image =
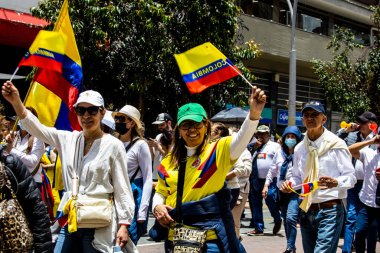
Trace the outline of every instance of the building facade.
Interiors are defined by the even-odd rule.
[[[336,25],[349,28],[354,32],[357,42],[370,47],[372,40],[372,36],[375,31],[371,21],[371,12],[368,6],[377,4],[377,0],[359,0],[355,1],[337,0],[299,0],[298,4],[295,41],[297,58],[296,96],[297,114],[297,125],[302,126],[300,109],[304,103],[310,100],[319,100],[327,105],[328,119],[327,127],[334,131],[338,128],[342,116],[331,107],[325,97],[312,68],[311,59],[331,60],[331,52],[325,48],[330,41]],[[269,94],[269,101],[267,107],[272,110],[272,126],[276,133],[282,133],[287,124],[287,109],[289,78],[289,54],[291,47],[291,20],[289,8],[286,0],[241,0],[239,3],[244,13],[241,18],[245,27],[241,32],[245,41],[254,40],[262,46],[263,54],[258,58],[245,63],[258,78],[255,82]],[[356,50],[353,55],[361,56],[365,51]]]

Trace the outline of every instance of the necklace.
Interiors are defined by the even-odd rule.
[[[88,137],[86,140],[86,137],[84,142],[85,143],[85,147],[91,147],[93,143],[96,139],[101,138],[103,134],[103,132],[98,133],[100,134],[94,134],[93,137]]]

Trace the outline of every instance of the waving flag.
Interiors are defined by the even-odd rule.
[[[74,104],[82,87],[83,76],[81,62],[68,12],[68,1],[65,0],[61,8],[59,16],[52,32],[52,36],[59,34],[56,40],[51,39],[47,41],[45,33],[42,33],[42,44],[37,45],[38,41],[34,42],[29,50],[30,55],[23,58],[20,64],[22,65],[31,64],[33,58],[34,66],[39,67],[34,76],[34,80],[28,96],[25,103],[27,106],[31,106],[37,110],[40,120],[43,124],[65,130],[79,130],[80,128],[77,118],[73,109]],[[62,47],[62,39],[65,43],[62,52],[58,44]],[[47,52],[54,52],[54,60],[51,57]],[[55,60],[55,66],[47,64]],[[48,54],[50,58],[45,57],[44,53]]]
[[[208,42],[191,49],[183,53],[174,55],[180,70],[182,76],[191,94],[198,93],[211,86],[218,84],[234,77],[240,74],[236,66],[234,66],[230,60],[224,55],[213,45],[209,42]]]
[[[62,73],[62,68],[63,56],[65,51],[66,45],[66,36],[63,34],[58,32],[48,31],[41,30],[37,35],[34,41],[26,54],[20,62],[18,67],[23,66],[33,66]]]

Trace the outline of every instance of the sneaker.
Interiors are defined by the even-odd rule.
[[[263,231],[260,231],[256,229],[253,230],[246,233],[248,234],[246,235],[250,236],[259,235],[263,235],[264,234]]]
[[[296,250],[294,249],[295,250],[287,249],[283,252],[286,253],[296,253]]]
[[[275,224],[273,228],[273,234],[275,235],[280,231],[282,222],[281,221],[276,223]]]

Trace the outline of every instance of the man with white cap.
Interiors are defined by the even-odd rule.
[[[338,242],[344,219],[344,207],[341,200],[347,197],[347,190],[353,187],[356,183],[355,170],[351,162],[351,156],[344,141],[323,127],[327,119],[324,107],[320,101],[311,101],[306,103],[302,110],[302,117],[303,123],[307,130],[306,134],[303,140],[295,147],[293,165],[288,171],[290,179],[285,181],[281,187],[281,191],[286,192],[291,192],[290,188],[292,185],[294,190],[300,185],[306,185],[312,189],[316,183],[318,187],[305,193],[305,195],[300,205],[301,211],[300,220],[303,249],[305,253],[321,252],[328,253],[333,253],[337,251]]]
[[[156,125],[160,133],[154,139],[150,138],[148,142],[150,148],[153,156],[153,183],[157,182],[157,169],[165,155],[167,154],[170,149],[172,142],[172,136],[173,132],[172,125],[173,118],[167,113],[160,113],[152,124]]]
[[[152,173],[151,154],[147,143],[143,138],[141,130],[142,126],[140,119],[141,115],[138,109],[130,105],[126,105],[118,111],[111,113],[115,121],[115,129],[118,134],[118,138],[123,142],[127,155],[127,160],[129,180],[130,180],[135,203],[135,215],[132,223],[129,229],[131,239],[136,244],[141,236],[147,231],[147,224],[148,220],[147,216],[152,188]]]
[[[277,178],[274,178],[272,183],[269,185],[269,189],[265,197],[262,193],[265,183],[267,174],[273,161],[274,156],[281,148],[279,144],[270,140],[270,131],[269,127],[265,125],[261,125],[257,129],[255,136],[257,140],[253,147],[252,170],[250,177],[250,187],[249,200],[252,216],[250,226],[254,228],[254,230],[248,232],[247,235],[262,235],[264,232],[264,225],[262,205],[263,198],[264,198],[275,224],[272,233],[277,234],[281,227],[282,220],[277,202],[278,198]]]

